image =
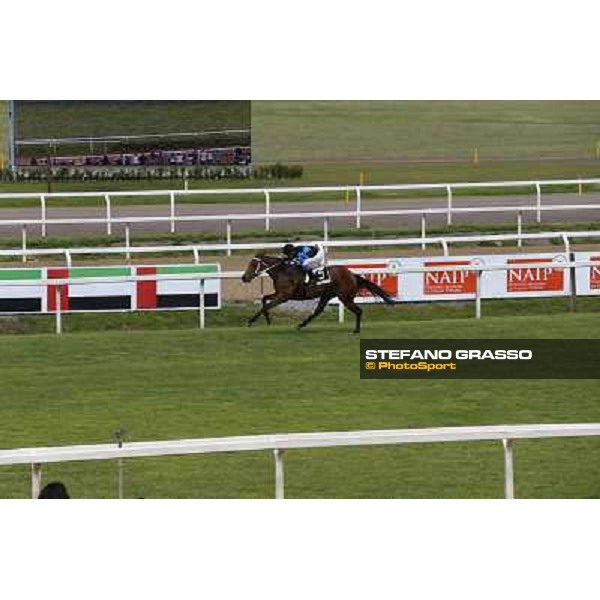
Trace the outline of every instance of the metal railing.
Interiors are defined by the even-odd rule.
[[[203,330],[206,326],[205,284],[206,280],[238,279],[244,274],[240,271],[230,271],[217,273],[193,274],[164,274],[99,277],[89,277],[43,279],[35,280],[35,285],[40,287],[55,286],[55,329],[57,334],[62,333],[62,291],[65,286],[146,281],[180,280],[189,281],[199,281],[199,327]],[[507,271],[515,268],[515,264],[498,264],[494,265],[444,265],[443,270],[449,272],[472,272],[476,274],[473,298],[475,306],[475,318],[479,320],[482,316],[482,307],[481,280],[483,272],[492,271]],[[544,265],[553,269],[571,269],[571,290],[563,295],[570,297],[569,309],[574,311],[576,307],[575,269],[582,267],[598,266],[598,261],[569,261],[567,262],[554,262]],[[390,269],[353,267],[353,272],[367,274],[400,275],[404,273],[435,273],[440,271],[440,266],[415,266]],[[25,280],[7,280],[2,282],[2,286],[31,286],[33,282]],[[518,269],[535,269],[540,267],[539,261],[530,263],[519,263]],[[343,322],[344,308],[341,302],[338,307],[339,313],[339,322]]]
[[[75,461],[102,460],[231,452],[272,451],[274,460],[275,499],[283,499],[285,495],[283,452],[299,449],[398,445],[416,443],[469,442],[480,441],[502,441],[504,457],[504,498],[509,499],[515,498],[513,447],[515,440],[572,437],[600,436],[600,423],[583,424],[557,424],[480,426],[358,431],[280,434],[164,441],[136,442],[58,447],[0,450],[0,466],[31,464],[31,495],[34,500],[38,498],[42,484],[42,464]]]
[[[192,252],[196,263],[202,253],[224,253],[230,257],[233,251],[281,250],[281,242],[265,242],[237,243],[229,241],[222,243],[152,246],[132,246],[129,231],[126,229],[125,246],[116,247],[43,248],[35,249],[28,248],[24,237],[20,249],[0,249],[0,257],[18,257],[25,264],[28,257],[51,256],[64,256],[68,267],[72,265],[73,256],[94,255],[108,255],[123,254],[129,259],[134,254],[179,253]],[[449,256],[451,244],[510,242],[516,240],[518,248],[523,248],[523,242],[541,240],[555,240],[563,244],[566,252],[570,251],[571,244],[574,239],[600,239],[600,231],[554,231],[534,233],[458,235],[443,236],[370,239],[328,240],[319,241],[326,248],[358,248],[420,246],[423,251],[429,245],[440,246],[445,256]]]
[[[0,221],[0,226],[15,226],[40,225],[42,236],[46,236],[49,225],[68,225],[103,224],[108,235],[112,235],[112,225],[120,223],[130,228],[133,223],[169,222],[171,233],[175,233],[177,222],[225,222],[227,241],[231,241],[232,222],[253,220],[264,221],[264,230],[269,231],[273,220],[308,219],[318,219],[322,221],[324,239],[328,238],[330,220],[337,218],[353,218],[357,229],[361,228],[362,219],[366,217],[387,216],[415,216],[420,218],[422,237],[425,237],[428,215],[445,215],[447,225],[452,225],[453,215],[477,213],[512,213],[516,216],[518,232],[522,231],[524,213],[535,212],[537,224],[541,222],[543,212],[600,209],[600,204],[578,204],[542,205],[542,187],[577,186],[600,184],[600,179],[484,182],[473,182],[442,184],[411,184],[299,187],[217,189],[117,191],[37,193],[0,193],[0,201],[11,199],[38,199],[40,203],[40,219],[25,219]],[[249,196],[258,196],[264,200],[264,212],[260,213],[176,216],[176,201],[177,197],[212,196]],[[363,194],[369,192],[444,191],[447,206],[442,208],[383,210],[362,210]],[[298,212],[272,213],[273,195],[306,194],[320,194],[324,193],[345,193],[349,199],[352,193],[355,206],[353,210],[320,212]],[[506,206],[455,207],[454,192],[460,190],[510,188],[525,188],[532,188],[534,201],[532,205]],[[99,198],[105,203],[105,216],[101,218],[71,219],[47,219],[47,200],[56,198]],[[112,198],[134,198],[155,197],[165,197],[169,203],[169,217],[113,217]]]

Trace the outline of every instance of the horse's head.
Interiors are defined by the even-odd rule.
[[[272,266],[273,259],[265,255],[264,252],[259,252],[252,258],[243,274],[241,279],[244,283],[248,283],[267,270]]]

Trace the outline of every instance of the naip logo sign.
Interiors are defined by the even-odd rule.
[[[474,294],[476,286],[476,275],[474,271],[461,270],[463,271],[446,270],[442,268],[438,271],[424,273],[423,284],[425,295],[458,294]],[[452,261],[441,261],[425,262],[423,266],[428,267],[467,266],[477,264],[472,260],[456,260]]]
[[[507,259],[507,264],[522,265],[526,265],[539,264],[540,266],[515,267],[507,270],[507,291],[512,293],[527,292],[539,292],[562,291],[564,288],[564,269],[559,268],[555,268],[551,266],[554,262],[563,260],[561,256],[555,258],[521,258]]]
[[[592,265],[589,269],[589,285],[590,289],[595,290],[600,290],[600,256],[591,256],[590,261],[598,262],[598,265]]]

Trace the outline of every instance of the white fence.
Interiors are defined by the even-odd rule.
[[[415,443],[465,442],[482,441],[502,441],[504,452],[504,495],[506,499],[514,498],[513,440],[570,437],[600,436],[600,423],[583,424],[511,425],[454,427],[436,428],[283,434],[181,440],[106,444],[5,450],[0,450],[0,466],[31,464],[31,494],[33,499],[38,498],[42,483],[42,465],[56,462],[99,460],[116,460],[132,458],[231,452],[272,451],[274,458],[275,499],[284,499],[284,469],[283,456],[285,451],[298,449],[396,445]]]
[[[134,254],[176,253],[189,252],[193,254],[195,262],[199,262],[201,254],[225,252],[228,257],[235,251],[275,250],[279,252],[282,246],[281,242],[268,242],[234,243],[229,240],[225,243],[152,246],[132,246],[128,233],[125,238],[125,245],[121,247],[96,247],[28,249],[24,238],[20,249],[0,249],[0,257],[19,257],[25,263],[28,257],[51,256],[64,256],[67,265],[71,267],[74,256],[97,255],[124,255],[129,259]],[[412,237],[374,239],[324,240],[320,242],[325,248],[358,248],[420,246],[423,251],[429,245],[440,246],[445,256],[449,256],[451,244],[478,243],[492,243],[516,241],[520,249],[524,242],[541,240],[558,241],[563,244],[566,252],[570,251],[571,243],[574,239],[591,240],[600,238],[600,231],[555,231],[551,232],[504,234],[490,234],[439,236],[411,238]]]
[[[198,281],[199,289],[199,302],[198,311],[200,329],[206,328],[205,284],[206,280],[223,279],[240,279],[242,271],[230,271],[217,273],[195,274],[167,274],[116,276],[98,278],[90,277],[44,279],[36,280],[36,286],[54,286],[55,292],[55,312],[56,334],[62,333],[62,319],[63,313],[61,305],[62,289],[66,286],[104,284],[114,282],[158,281],[169,280]],[[442,267],[445,272],[472,272],[476,273],[474,301],[475,307],[475,318],[480,319],[482,315],[482,287],[481,282],[482,274],[487,271],[507,271],[515,268],[514,264],[496,264],[478,265],[449,265]],[[400,275],[404,273],[435,273],[441,271],[439,266],[424,267],[420,266],[389,269],[352,268],[356,272],[366,274],[387,274]],[[571,282],[576,281],[576,269],[582,267],[598,267],[598,261],[579,261],[555,262],[551,264],[551,269],[571,269]],[[21,286],[31,286],[31,281],[7,280],[1,284],[6,287]],[[570,290],[570,309],[575,311],[576,301],[576,288],[573,283]],[[540,267],[540,262],[519,263],[518,269],[536,269]],[[343,305],[339,304],[339,321],[343,323]]]
[[[600,210],[600,204],[576,204],[542,205],[542,187],[579,186],[600,184],[600,179],[579,179],[573,180],[519,181],[438,184],[421,184],[262,188],[173,190],[120,191],[42,193],[0,193],[0,201],[11,199],[38,199],[40,203],[40,219],[0,220],[1,227],[21,227],[23,239],[27,237],[27,226],[39,226],[43,237],[47,235],[48,225],[81,225],[100,224],[105,226],[108,235],[112,235],[113,225],[122,224],[126,230],[125,236],[129,237],[132,223],[170,223],[170,232],[175,234],[177,222],[224,222],[227,241],[231,243],[232,223],[239,221],[264,221],[265,230],[271,230],[271,222],[275,220],[312,219],[322,221],[323,237],[327,241],[332,218],[353,218],[357,229],[361,227],[362,219],[366,217],[397,216],[416,217],[420,220],[422,237],[426,237],[427,217],[434,215],[445,215],[447,224],[452,225],[453,215],[483,213],[511,213],[516,219],[518,233],[522,231],[524,214],[534,212],[538,223],[542,221],[542,213],[548,211]],[[226,196],[235,197],[251,195],[264,199],[264,212],[221,215],[176,215],[176,201],[177,197]],[[353,194],[355,209],[346,211],[272,213],[272,205],[274,195],[337,193]],[[362,197],[364,193],[390,192],[440,191],[445,194],[446,204],[445,208],[377,210],[362,210]],[[510,206],[454,207],[453,194],[459,190],[532,188],[534,202],[530,205]],[[47,200],[54,198],[100,198],[105,204],[105,217],[78,219],[47,219]],[[169,217],[113,217],[112,198],[140,198],[144,197],[165,197],[169,204]]]

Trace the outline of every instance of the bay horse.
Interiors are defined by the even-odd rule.
[[[354,333],[360,333],[362,309],[353,301],[360,289],[364,289],[381,298],[388,304],[396,303],[383,289],[371,281],[340,265],[328,267],[329,281],[321,283],[305,283],[305,272],[301,267],[289,263],[287,258],[270,256],[260,252],[251,259],[241,279],[246,284],[265,272],[273,280],[274,293],[265,295],[261,298],[262,308],[247,321],[249,327],[263,315],[268,324],[272,322],[269,313],[271,309],[290,300],[307,300],[319,298],[318,304],[314,311],[298,325],[298,329],[304,328],[315,318],[322,313],[329,301],[336,297],[355,315],[355,324]]]

